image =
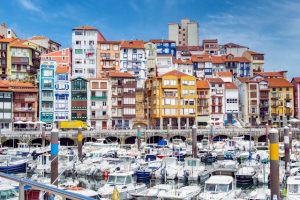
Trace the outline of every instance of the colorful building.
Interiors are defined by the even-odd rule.
[[[291,82],[293,84],[294,88],[294,117],[298,119],[300,119],[300,77],[294,77]]]
[[[293,86],[290,82],[283,78],[267,78],[265,79],[268,83],[269,91],[269,103],[270,117],[272,125],[277,125],[275,126],[282,127],[288,125],[289,121],[294,115],[294,100],[293,96],[294,92],[293,90]]]
[[[146,43],[145,42],[144,48],[145,46],[146,65],[147,73],[147,78],[151,78],[157,75],[156,66],[157,51],[156,46],[154,43],[150,42]]]
[[[53,51],[58,51],[61,46],[62,45],[57,42],[56,42],[45,36],[34,36],[27,40],[29,40],[29,41],[34,43],[42,47],[43,49],[44,50],[40,52],[44,54],[46,53],[55,52]]]
[[[133,120],[135,119],[136,115],[136,94],[137,82],[135,77],[129,73],[119,72],[109,72],[109,80],[111,87],[111,110],[112,128],[119,129],[127,129],[132,128],[133,124]]]
[[[151,40],[150,41],[150,42],[155,44],[156,46],[157,55],[158,54],[170,54],[174,57],[176,57],[176,42],[171,40],[157,39],[153,39]]]
[[[173,128],[186,128],[191,126],[196,123],[197,96],[196,91],[197,91],[196,80],[195,76],[190,76],[184,73],[174,70],[161,76],[157,77],[152,80],[151,92],[150,99],[150,119],[151,127],[160,127],[160,129],[165,128],[169,125]]]
[[[7,79],[8,77],[8,64],[11,63],[11,57],[7,55],[9,55],[9,50],[8,45],[16,39],[13,38],[2,38],[4,39],[0,39],[0,70],[1,74],[0,75],[1,79]]]
[[[56,61],[42,61],[40,69],[39,78],[39,91],[40,95],[39,102],[39,111],[40,121],[50,124],[54,125],[53,124],[55,120],[54,113],[55,100],[54,97],[55,84],[55,79]]]
[[[90,107],[90,116],[91,126],[96,128],[98,130],[104,129],[108,129],[112,128],[111,119],[111,86],[109,81],[105,78],[106,79],[92,79],[89,81],[90,87],[89,85],[90,90],[89,90],[91,102],[88,104]]]
[[[7,81],[1,80],[0,83],[0,129],[3,130],[12,130],[13,114],[12,110],[13,106],[12,107],[13,101],[13,94],[11,88],[10,90],[9,82]]]
[[[71,120],[76,120],[85,121],[89,122],[89,115],[90,117],[88,102],[90,102],[90,98],[88,94],[89,89],[88,80],[85,79],[80,77],[76,77],[78,78],[71,79]]]
[[[103,71],[112,71],[119,70],[120,68],[120,41],[99,41],[97,45],[97,67],[98,65],[97,73],[97,77],[101,77],[100,73]]]
[[[265,54],[252,51],[246,51],[243,53],[243,57],[247,58],[251,63],[251,67],[250,76],[253,76],[255,72],[263,72],[264,70],[264,55]]]
[[[197,113],[196,121],[197,126],[201,127],[206,126],[207,126],[209,121],[210,121],[210,103],[209,105],[210,99],[210,90],[208,81],[204,80],[198,80],[196,81],[197,87],[197,110],[196,115]]]
[[[121,44],[121,48],[120,55],[121,53],[120,61],[121,65],[120,67],[120,71],[129,73],[136,77],[138,87],[142,88],[146,79],[146,59],[145,55],[144,42],[140,40],[135,40],[133,41],[122,41]]]
[[[97,46],[98,42],[107,40],[104,37],[96,28],[89,26],[80,26],[72,29],[72,48],[73,52],[72,59],[72,77],[75,78],[79,77],[86,78],[96,78],[97,74]]]
[[[159,54],[161,55],[157,55],[156,60],[156,74],[157,76],[161,76],[166,73],[171,71],[175,70],[175,65],[173,63],[173,58],[171,54]]]
[[[225,96],[224,94],[225,102],[225,110],[224,121],[224,125],[236,124],[237,122],[238,115],[239,111],[239,91],[237,86],[232,82],[225,82]]]

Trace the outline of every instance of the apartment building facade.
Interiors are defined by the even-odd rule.
[[[89,115],[90,117],[88,102],[90,102],[90,97],[88,92],[89,90],[88,80],[80,77],[75,78],[71,79],[71,120],[76,120],[85,121],[89,124]]]
[[[210,121],[210,103],[209,105],[210,99],[210,90],[208,81],[204,80],[198,80],[196,81],[197,87],[197,116],[196,118],[197,126],[201,127],[206,126],[207,126],[209,121]]]
[[[250,76],[253,76],[255,72],[263,72],[264,70],[264,54],[262,53],[251,51],[246,51],[243,53],[243,57],[247,58],[251,63],[251,67]]]
[[[91,102],[89,105],[90,107],[90,116],[91,126],[96,128],[97,130],[102,129],[110,129],[112,128],[111,119],[111,87],[110,82],[106,79],[92,79],[89,81],[90,87],[89,85],[90,91],[89,89]]]
[[[9,86],[9,85],[8,81],[4,81],[0,80],[0,129],[3,130],[12,130],[13,115],[12,111],[13,107],[13,94]]]
[[[151,42],[146,42],[144,46],[145,48],[146,64],[147,74],[147,78],[151,78],[157,75],[156,65],[157,53],[157,49],[155,44]]]
[[[294,77],[291,82],[293,84],[294,96],[294,117],[298,119],[300,119],[300,77]]]
[[[132,41],[123,41],[121,42],[120,59],[121,66],[120,67],[120,71],[123,72],[127,72],[131,74],[135,77],[137,81],[137,85],[139,88],[143,87],[147,76],[146,73],[147,72],[146,67],[146,60],[145,53],[144,42],[140,40],[134,40]]]
[[[158,54],[170,54],[174,57],[176,57],[176,42],[171,40],[157,39],[153,39],[151,40],[150,41],[150,42],[155,44],[156,46],[157,55]]]
[[[175,41],[177,46],[198,46],[199,44],[199,24],[196,22],[191,21],[188,19],[182,19],[180,23],[181,24],[175,23],[169,23],[168,26],[168,39],[172,41]]]
[[[1,72],[0,77],[3,81],[3,79],[8,79],[8,73],[7,75],[8,69],[8,61],[10,58],[9,54],[9,50],[8,45],[16,39],[12,38],[2,38],[4,39],[0,39],[0,70],[1,68],[0,74]]]
[[[224,125],[233,125],[237,123],[238,116],[239,110],[239,91],[237,86],[232,82],[225,82],[224,86],[225,90],[225,96],[224,94],[225,104],[225,110],[224,121]]]
[[[111,112],[112,128],[117,129],[121,129],[119,128],[125,129],[132,128],[133,124],[133,120],[135,119],[136,115],[136,94],[137,82],[135,77],[129,73],[121,72],[109,72],[109,80],[111,87]]]
[[[150,102],[150,122],[152,127],[163,129],[167,128],[168,125],[174,128],[186,128],[191,126],[196,123],[197,95],[196,77],[174,70],[154,79],[153,80],[151,89]]]
[[[104,37],[96,28],[89,26],[80,26],[72,29],[72,47],[73,51],[72,62],[72,77],[75,78],[79,77],[84,78],[96,78],[97,74],[97,43],[101,41],[107,41]]]
[[[98,65],[97,73],[97,77],[101,77],[100,73],[103,71],[108,72],[106,71],[111,71],[120,70],[120,41],[99,41],[97,47],[97,67]]]

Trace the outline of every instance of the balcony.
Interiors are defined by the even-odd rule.
[[[27,102],[33,102],[37,101],[37,98],[33,97],[28,97],[24,98],[24,101]]]
[[[280,95],[275,92],[272,92],[271,97],[271,99],[279,99],[280,97]]]
[[[88,118],[85,116],[75,116],[77,117],[73,116],[70,118],[73,120],[84,120],[84,121]]]
[[[260,97],[260,99],[268,99],[270,97],[266,94],[261,94]]]
[[[292,115],[293,114],[292,109],[286,109],[285,114],[288,115]]]
[[[107,100],[107,96],[91,96],[91,100]]]
[[[291,100],[291,96],[287,94],[285,97],[286,100]]]
[[[87,110],[87,107],[73,107],[72,105],[71,110]]]
[[[14,111],[17,112],[33,112],[36,110],[34,108],[28,107],[27,108],[25,107],[19,108],[21,107],[18,107],[14,108]]]
[[[271,107],[278,107],[279,105],[279,103],[275,102],[273,103],[271,103]]]
[[[271,115],[274,116],[278,116],[279,114],[279,112],[277,111],[271,111]]]
[[[54,97],[52,96],[42,96],[41,99],[43,101],[54,101]]]
[[[34,117],[14,117],[14,121],[36,121],[32,118]]]
[[[260,103],[260,107],[269,107],[269,104],[267,103]]]
[[[43,108],[42,106],[41,111],[42,112],[53,112],[54,110],[54,108]]]
[[[205,99],[209,98],[208,95],[199,95],[197,96],[201,99]]]
[[[108,115],[91,115],[91,120],[95,120],[108,119]]]

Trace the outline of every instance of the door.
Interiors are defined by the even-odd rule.
[[[107,121],[102,121],[102,129],[107,129]]]

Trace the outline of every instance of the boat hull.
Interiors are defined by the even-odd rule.
[[[0,172],[12,174],[10,173],[25,173],[26,171],[27,166],[27,162],[23,162],[25,163],[15,164],[17,165],[0,166]]]

